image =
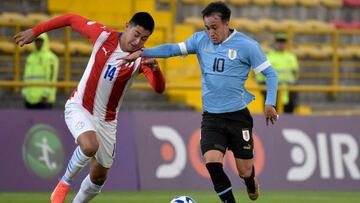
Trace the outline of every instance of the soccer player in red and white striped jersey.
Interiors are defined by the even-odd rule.
[[[110,29],[103,25],[74,14],[68,14],[57,17],[25,31],[19,33],[14,36],[16,43],[22,46],[31,42],[40,34],[60,27],[70,26],[91,41],[93,45],[92,53],[84,73],[77,87],[71,95],[65,106],[65,121],[78,146],[68,164],[66,172],[51,195],[51,203],[63,203],[67,193],[74,178],[85,165],[90,162],[90,173],[83,181],[80,189],[72,202],[87,202],[99,194],[106,179],[108,170],[112,165],[115,152],[117,115],[125,94],[136,75],[143,73],[154,90],[161,94],[165,88],[165,81],[157,63],[154,59],[138,58],[130,63],[117,59],[123,57],[134,51],[141,49],[148,38],[152,34],[155,24],[151,15],[145,12],[139,12],[134,15],[126,25],[124,32],[118,32]]]

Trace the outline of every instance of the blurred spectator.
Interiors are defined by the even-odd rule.
[[[25,82],[57,82],[58,72],[59,60],[57,56],[49,49],[49,40],[46,32],[37,38],[33,43],[34,48],[31,54],[27,57],[25,67],[23,78]],[[51,109],[56,98],[56,87],[36,86],[29,86],[22,89],[22,94],[25,99],[25,107],[28,109]]]
[[[299,69],[298,62],[296,55],[287,50],[287,38],[286,34],[282,33],[277,33],[274,38],[273,49],[267,53],[267,57],[270,62],[278,74],[278,80],[279,86],[283,86],[292,85],[296,84],[298,77],[298,73]],[[283,91],[281,95],[279,94],[281,100],[284,106],[284,112],[288,113],[292,113],[296,107],[297,93],[295,92]],[[255,79],[261,84],[265,84],[265,78],[262,74],[257,74]],[[265,94],[265,92],[262,93]]]

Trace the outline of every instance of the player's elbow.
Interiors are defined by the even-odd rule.
[[[155,92],[159,94],[162,94],[165,90],[165,83],[164,83],[160,85],[159,85],[155,88]]]
[[[83,17],[77,14],[71,13],[67,13],[69,14],[64,14],[63,17],[71,24],[75,23],[76,22],[80,19],[83,19]]]
[[[78,14],[72,13],[68,13],[63,15],[70,18],[74,18],[83,17]]]
[[[161,73],[160,71],[160,75],[157,76],[159,77],[157,77],[155,85],[153,87],[156,93],[157,92],[158,94],[162,94],[165,90],[165,83],[166,85],[165,79]]]
[[[266,69],[266,70],[262,72],[264,76],[268,79],[269,78],[278,78],[278,74],[276,70],[272,68],[270,68]]]

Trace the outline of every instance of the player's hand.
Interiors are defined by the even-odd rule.
[[[32,42],[36,37],[32,30],[33,29],[28,29],[24,31],[18,33],[13,37],[16,43],[17,44],[21,47],[26,44],[28,44]]]
[[[266,120],[266,125],[270,124],[269,123],[269,121],[273,124],[279,119],[279,115],[277,113],[275,109],[272,105],[265,105],[265,107],[264,112]]]
[[[140,57],[141,57],[142,51],[143,50],[138,50],[124,57],[118,58],[116,59],[119,60],[124,60],[128,62],[131,62],[135,60]]]
[[[156,71],[160,70],[160,68],[158,62],[153,58],[149,58],[144,60],[140,63],[149,67],[154,71]]]

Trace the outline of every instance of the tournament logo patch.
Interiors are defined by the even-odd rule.
[[[242,132],[243,139],[248,142],[250,139],[250,134],[248,129],[243,129]]]
[[[58,132],[54,128],[49,125],[43,124],[37,124],[28,130],[23,143],[22,150],[23,160],[27,169],[37,176],[46,179],[51,179],[58,176],[62,169],[64,164],[64,151],[62,143],[58,136]]]
[[[237,51],[233,49],[229,49],[228,52],[228,58],[232,60],[234,60],[237,56]]]

